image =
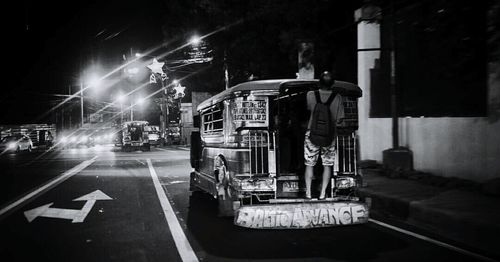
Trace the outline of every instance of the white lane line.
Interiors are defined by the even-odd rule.
[[[176,246],[182,261],[186,262],[190,261],[197,262],[198,259],[193,250],[179,223],[172,207],[162,187],[157,174],[152,164],[151,159],[147,159],[149,169],[156,191],[168,225],[174,240]]]
[[[400,228],[374,219],[372,219],[370,217],[369,221],[376,224],[396,231],[413,237],[421,240],[426,241],[445,248],[464,254],[481,260],[494,262],[497,261],[488,257],[469,251],[437,240]]]
[[[16,201],[5,207],[0,210],[0,217],[6,213],[17,207],[23,203],[35,197],[37,197],[47,190],[51,189],[72,176],[78,173],[94,162],[97,158],[97,155],[91,159],[84,161],[76,166],[67,171],[38,188],[25,195]]]
[[[158,150],[166,152],[171,152],[172,153],[177,152],[177,151],[160,148],[157,148]]]

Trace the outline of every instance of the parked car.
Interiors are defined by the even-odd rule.
[[[31,152],[33,148],[33,144],[31,139],[28,136],[24,135],[13,135],[11,136],[7,136],[3,138],[0,142],[0,152],[15,152],[26,151]]]

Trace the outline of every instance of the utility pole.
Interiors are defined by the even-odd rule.
[[[80,127],[83,127],[84,123],[84,114],[83,109],[84,111],[83,105],[84,101],[83,103],[83,81],[81,81],[80,84],[80,103],[81,119],[81,123]]]
[[[133,102],[131,99],[130,104],[131,104],[130,109],[130,121],[133,121]]]
[[[124,113],[123,112],[123,101],[120,101],[120,125],[123,124]]]
[[[391,20],[391,32],[390,36],[391,46],[391,58],[390,79],[391,101],[391,106],[392,128],[392,141],[393,149],[399,148],[399,122],[398,105],[397,101],[398,99],[397,95],[396,78],[396,45],[395,36],[396,30],[395,25],[396,21],[396,17],[394,5],[394,1],[392,1],[391,6],[392,19]]]
[[[229,89],[229,74],[228,69],[227,56],[227,52],[228,51],[224,50],[224,56],[223,60],[224,66],[224,73],[225,85],[225,89]]]
[[[395,37],[396,31],[396,11],[394,5],[394,0],[392,0],[391,3],[390,35],[391,51],[391,57],[390,80],[391,102],[392,132],[392,148],[383,151],[383,164],[385,169],[393,171],[409,170],[413,170],[413,152],[408,148],[404,147],[400,147],[399,140],[399,119],[398,104],[397,83],[396,78],[397,74],[396,61],[397,50]],[[405,51],[409,53],[409,50]]]
[[[164,139],[165,143],[168,143],[168,135],[169,122],[168,118],[169,114],[167,91],[168,91],[167,86],[165,86],[165,82],[164,80],[160,78],[161,83],[163,92],[162,93],[162,99],[161,104],[164,106],[161,106],[162,111],[162,115],[164,126],[163,130]]]

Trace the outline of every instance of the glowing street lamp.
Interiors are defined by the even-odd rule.
[[[80,80],[80,99],[81,123],[81,127],[83,127],[84,123],[84,107],[83,102],[84,104],[83,98],[84,84],[86,83],[88,87],[97,87],[101,85],[102,78],[100,78],[95,72],[88,77]]]
[[[101,78],[99,77],[95,74],[91,75],[91,76],[88,81],[88,86],[91,87],[96,87],[100,86],[101,82]]]
[[[198,35],[193,35],[190,40],[189,42],[191,45],[195,45],[196,46],[200,44],[202,40]]]
[[[137,75],[139,72],[139,68],[137,67],[133,67],[128,69],[127,68],[127,73],[132,76],[135,75]]]
[[[117,101],[121,104],[123,104],[125,102],[126,98],[126,97],[123,93],[119,92],[117,96]]]
[[[138,98],[136,102],[137,105],[143,105],[145,103],[145,99],[143,98]]]

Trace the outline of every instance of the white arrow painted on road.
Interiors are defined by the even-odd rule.
[[[85,205],[80,210],[70,209],[52,208],[53,202],[30,210],[23,212],[28,221],[31,222],[38,217],[43,217],[65,219],[72,220],[72,223],[80,223],[84,221],[86,217],[89,213],[97,200],[111,200],[113,199],[99,190],[97,190],[90,193],[75,199],[72,201],[86,201]]]

